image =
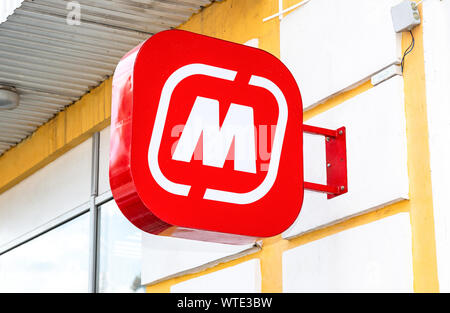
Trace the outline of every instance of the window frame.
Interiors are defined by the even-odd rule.
[[[25,244],[40,236],[45,234],[77,218],[84,214],[88,213],[90,226],[89,231],[89,242],[88,293],[99,293],[99,255],[100,251],[99,242],[100,217],[99,212],[100,206],[114,199],[110,190],[98,195],[100,147],[100,132],[95,132],[92,137],[91,195],[87,201],[67,212],[36,228],[1,246],[0,247],[0,257],[16,248]]]

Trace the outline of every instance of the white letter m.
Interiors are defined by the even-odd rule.
[[[253,108],[247,106],[231,103],[221,128],[219,121],[219,101],[212,99],[201,97],[197,97],[175,150],[172,159],[186,162],[190,162],[201,135],[203,132],[203,165],[222,168],[224,164],[234,139],[234,169],[237,171],[256,173],[256,153],[254,121]]]

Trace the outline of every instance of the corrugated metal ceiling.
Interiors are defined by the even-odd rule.
[[[62,109],[77,100],[88,91],[99,84],[112,74],[120,58],[131,49],[155,33],[178,26],[201,8],[215,0],[77,0],[81,7],[81,25],[68,25],[66,19],[69,12],[67,8],[68,0],[25,0],[19,8],[4,23],[0,24],[0,85],[14,86],[20,94],[20,105],[14,110],[0,110],[0,155],[28,136]]]

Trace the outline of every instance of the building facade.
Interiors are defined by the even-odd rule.
[[[303,0],[289,0],[153,1],[158,5],[139,7],[133,39],[124,39],[131,27],[132,9],[126,6],[109,9],[101,5],[102,1],[79,1],[80,24],[58,26],[52,17],[78,8],[65,6],[72,1],[62,1],[60,8],[48,0],[35,0],[33,4],[26,0],[0,27],[0,84],[15,85],[27,105],[11,110],[0,110],[0,145],[4,151],[0,158],[0,291],[155,292],[450,292],[450,216],[447,202],[450,148],[445,139],[450,136],[450,99],[446,91],[450,75],[450,63],[446,55],[450,42],[450,4],[445,0],[427,0],[419,5],[421,23],[410,32],[394,33],[390,8],[399,2],[395,0]],[[348,194],[329,200],[323,195],[306,191],[303,206],[297,221],[283,234],[243,246],[220,244],[156,236],[141,232],[123,217],[112,198],[108,179],[109,141],[111,113],[111,85],[114,66],[125,52],[159,30],[174,27],[262,49],[281,59],[295,76],[302,95],[305,124],[329,128],[347,127]],[[326,179],[323,139],[304,135],[305,180],[321,183]],[[18,26],[27,24],[26,18],[43,19],[44,36],[64,36],[47,43],[52,51],[47,51],[41,40],[43,64],[30,56],[16,36],[34,29]],[[84,25],[92,26],[88,35],[94,38],[102,32],[110,37],[89,42],[81,36],[70,48],[62,40],[69,40]],[[103,30],[91,23],[108,15],[111,28]],[[15,44],[23,48],[23,54],[12,54],[8,47]],[[44,85],[48,87],[45,98],[32,90],[41,92]],[[92,63],[75,63],[83,56]],[[413,49],[401,61],[405,51],[414,43]],[[146,14],[160,17],[145,21]],[[36,75],[32,82],[23,75]],[[67,62],[58,58],[67,55]]]

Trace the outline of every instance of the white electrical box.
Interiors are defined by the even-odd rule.
[[[394,29],[396,33],[407,31],[409,31],[421,23],[420,15],[416,3],[412,1],[406,0],[391,8],[391,12]]]

